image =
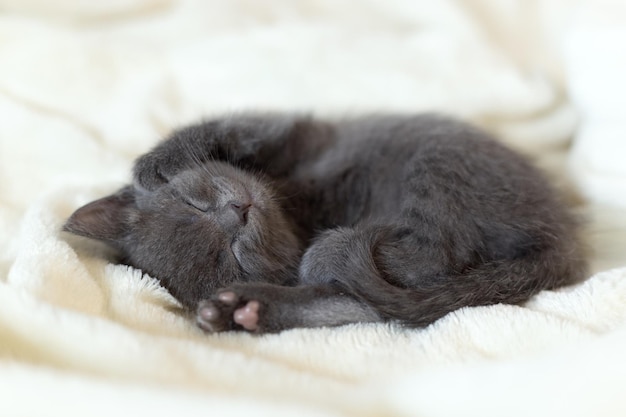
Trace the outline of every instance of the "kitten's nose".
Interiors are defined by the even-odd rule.
[[[229,204],[230,208],[237,214],[240,220],[244,224],[246,224],[248,219],[248,213],[252,203],[247,202],[235,201],[231,201]]]

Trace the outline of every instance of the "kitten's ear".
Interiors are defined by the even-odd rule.
[[[73,213],[63,226],[63,230],[78,235],[94,239],[109,241],[116,241],[127,235],[130,230],[133,218],[137,212],[134,193],[131,187],[126,187],[112,195],[94,201],[80,208]]]

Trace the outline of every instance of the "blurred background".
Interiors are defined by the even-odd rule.
[[[132,160],[177,126],[210,115],[241,110],[273,110],[304,111],[332,118],[362,112],[402,112],[441,111],[468,118],[487,127],[512,145],[533,155],[561,184],[573,179],[576,190],[593,201],[618,207],[626,206],[625,90],[623,76],[626,71],[626,4],[620,0],[377,0],[230,0],[113,0],[104,2],[69,0],[0,0],[0,193],[8,204],[3,207],[4,229],[10,229],[27,205],[44,190],[72,183],[102,184],[108,181],[127,181]]]

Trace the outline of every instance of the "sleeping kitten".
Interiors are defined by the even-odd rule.
[[[586,269],[577,236],[577,225],[544,177],[523,158],[472,126],[436,115],[365,117],[333,123],[294,115],[249,115],[214,119],[173,132],[170,137],[135,162],[134,184],[77,210],[63,227],[70,232],[107,242],[121,252],[123,262],[156,277],[184,306],[196,310],[198,326],[208,331],[244,330],[261,333],[300,327],[334,326],[356,322],[396,321],[411,327],[423,327],[459,307],[522,302],[541,290],[574,283],[585,276]]]

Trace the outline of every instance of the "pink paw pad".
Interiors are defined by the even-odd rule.
[[[219,318],[220,314],[219,315],[219,311],[215,306],[211,305],[205,305],[200,307],[198,313],[200,317],[204,320],[209,321],[213,321]]]
[[[253,331],[257,329],[258,325],[258,313],[260,305],[258,301],[253,300],[248,302],[245,306],[235,310],[233,318],[236,323],[240,325],[245,329],[249,331]]]
[[[237,297],[235,293],[231,291],[226,291],[219,294],[218,295],[218,299],[222,302],[227,303],[225,304],[230,304],[234,303],[237,299]]]

